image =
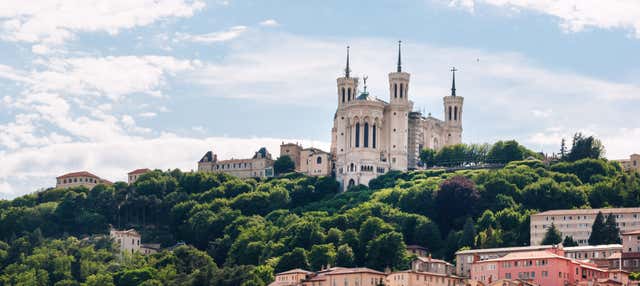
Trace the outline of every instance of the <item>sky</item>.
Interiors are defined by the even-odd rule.
[[[451,68],[455,66],[457,94],[464,97],[463,143],[484,143],[514,139],[536,151],[558,152],[561,138],[569,139],[577,131],[602,139],[609,159],[621,159],[640,152],[640,3],[636,0],[381,0],[377,1],[215,0],[0,0],[0,198],[9,199],[55,185],[55,177],[64,173],[85,170],[112,181],[126,180],[126,172],[139,168],[193,170],[202,155],[211,149],[222,158],[247,158],[263,145],[276,157],[283,141],[328,149],[333,116],[337,103],[336,79],[344,70],[346,46],[350,46],[352,76],[368,76],[368,89],[373,97],[388,99],[387,74],[395,69],[398,40],[402,40],[403,70],[411,74],[409,94],[415,109],[442,118],[442,99],[451,89]]]

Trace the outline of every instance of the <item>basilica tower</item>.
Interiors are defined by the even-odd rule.
[[[390,102],[388,109],[385,113],[385,118],[387,126],[386,130],[388,133],[388,142],[387,146],[388,150],[388,160],[390,164],[390,169],[395,170],[407,170],[408,162],[407,154],[408,146],[408,115],[412,108],[412,102],[409,101],[409,88],[410,74],[402,71],[401,52],[401,43],[399,40],[398,45],[398,50],[397,67],[395,72],[391,72],[388,76],[389,80]]]
[[[355,100],[357,87],[358,83],[358,79],[350,76],[350,72],[349,51],[349,46],[347,46],[347,51],[346,64],[344,72],[344,76],[337,78],[338,104],[338,108],[340,108],[351,101]]]
[[[463,106],[464,98],[456,95],[455,77],[455,73],[457,70],[455,67],[451,69],[453,78],[452,81],[451,95],[443,97],[446,130],[447,134],[445,140],[447,145],[459,144],[463,141],[461,140],[462,130],[462,122]]]

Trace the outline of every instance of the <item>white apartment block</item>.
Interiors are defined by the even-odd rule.
[[[625,232],[633,230],[640,229],[640,208],[610,208],[606,209],[585,209],[563,210],[553,210],[531,215],[530,228],[530,245],[540,245],[548,228],[553,223],[561,233],[563,238],[566,236],[572,236],[575,241],[580,245],[588,245],[588,240],[591,233],[592,225],[598,212],[602,212],[605,218],[611,213],[615,215],[617,224],[621,232]]]

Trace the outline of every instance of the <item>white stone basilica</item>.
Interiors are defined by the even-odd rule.
[[[419,112],[413,111],[413,102],[409,100],[409,88],[410,74],[402,71],[400,46],[399,42],[397,71],[389,73],[389,102],[370,96],[366,89],[366,77],[364,77],[364,88],[362,92],[358,92],[359,79],[350,76],[349,59],[349,52],[347,48],[347,61],[344,76],[337,79],[337,93],[338,105],[334,118],[334,124],[332,130],[331,154],[335,164],[336,179],[344,189],[359,184],[368,185],[370,180],[391,170],[404,171],[418,167],[420,149],[427,148],[438,150],[444,146],[461,143],[463,102],[464,98],[456,95],[455,82],[455,67],[452,71],[453,75],[451,95],[443,97],[445,121],[430,116],[425,117]]]

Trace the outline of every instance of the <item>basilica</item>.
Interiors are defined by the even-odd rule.
[[[344,76],[337,78],[337,108],[331,133],[331,155],[334,161],[334,168],[336,179],[345,190],[352,186],[361,184],[368,185],[369,181],[391,170],[405,171],[418,168],[420,149],[427,148],[438,150],[444,146],[461,143],[462,129],[462,115],[464,98],[456,95],[455,80],[455,68],[452,69],[453,75],[451,94],[443,97],[444,120],[434,118],[430,114],[426,117],[421,113],[413,110],[413,103],[410,99],[410,73],[402,70],[401,47],[399,41],[397,64],[396,70],[388,74],[389,88],[388,102],[370,94],[366,89],[366,77],[363,77],[363,90],[359,89],[359,78],[350,76],[349,57],[349,50],[347,46],[347,58]]]

